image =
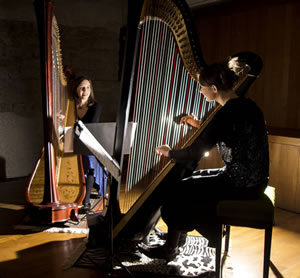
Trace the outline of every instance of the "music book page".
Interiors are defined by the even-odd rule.
[[[87,148],[108,170],[117,181],[120,181],[121,176],[121,172],[119,164],[113,159],[110,155],[102,146],[93,135],[82,122],[83,121],[78,120],[75,126],[75,135],[79,137],[78,138]]]

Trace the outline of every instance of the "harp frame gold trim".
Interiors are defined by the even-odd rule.
[[[198,76],[200,71],[199,67],[195,61],[193,54],[191,41],[189,37],[185,22],[182,13],[178,7],[170,0],[146,0],[143,6],[141,16],[141,21],[146,17],[152,18],[154,20],[158,20],[163,22],[167,24],[170,29],[171,29],[175,39],[185,67],[195,81],[199,82]]]

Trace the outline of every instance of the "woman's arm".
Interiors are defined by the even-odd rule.
[[[211,150],[216,144],[219,137],[219,130],[220,132],[218,116],[214,118],[206,127],[202,132],[190,146],[179,150],[173,150],[167,145],[158,146],[155,150],[157,154],[165,156],[175,160],[177,162],[182,162],[199,160],[203,157],[206,152]]]
[[[98,123],[100,120],[101,111],[101,107],[100,104],[96,103],[94,105],[89,108],[90,109],[91,109],[90,123]]]

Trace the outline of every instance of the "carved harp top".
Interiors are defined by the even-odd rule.
[[[175,39],[185,67],[192,77],[197,81],[200,70],[201,67],[206,66],[202,56],[201,50],[198,39],[195,32],[193,23],[189,8],[185,2],[177,0],[173,1],[169,0],[151,0],[146,2],[145,0],[141,15],[141,21],[146,17],[152,18],[154,20],[159,20],[163,22],[168,25],[173,34]]]

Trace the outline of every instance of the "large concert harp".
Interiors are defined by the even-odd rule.
[[[134,141],[128,156],[120,154],[120,164],[123,171],[123,179],[120,183],[113,182],[111,188],[110,207],[113,217],[113,238],[131,237],[138,240],[143,237],[141,230],[147,226],[151,198],[159,188],[161,183],[165,181],[169,176],[177,174],[178,169],[174,163],[158,156],[154,152],[154,148],[159,145],[167,144],[176,149],[188,146],[200,135],[218,110],[219,106],[207,102],[200,92],[200,85],[198,80],[200,68],[205,66],[198,39],[190,12],[186,2],[179,0],[145,0],[139,22],[136,26],[137,32],[135,47],[127,47],[127,49],[134,49],[134,53],[126,53],[133,58],[131,76],[123,79],[130,80],[127,93],[122,95],[119,119],[117,123],[116,150],[115,157],[119,160],[119,147],[122,143],[127,121],[137,122],[137,127]],[[244,93],[256,78],[261,69],[261,60],[255,53],[244,52],[236,55],[241,61],[243,65],[240,71],[240,79],[236,86],[236,90],[240,94]],[[192,113],[204,122],[199,129],[178,125],[178,119],[184,114]]]
[[[129,27],[138,30],[132,44],[132,29],[127,30],[130,36],[127,48],[127,56],[133,58],[130,65],[131,75],[126,70],[123,80],[125,80],[117,125],[116,147],[117,159],[119,149],[124,135],[123,126],[126,131],[126,122],[131,121],[137,123],[135,138],[129,156],[120,154],[120,162],[124,179],[116,186],[114,182],[111,187],[110,206],[114,215],[114,227],[113,234],[114,238],[127,234],[133,225],[137,230],[145,224],[139,216],[143,214],[142,207],[146,206],[150,196],[171,169],[167,160],[161,159],[154,154],[155,145],[168,144],[173,147],[180,148],[186,144],[187,139],[195,133],[196,129],[178,126],[178,119],[184,114],[194,113],[197,117],[202,119],[207,116],[214,107],[213,103],[207,103],[205,99],[200,93],[200,85],[197,81],[200,68],[205,65],[189,8],[184,1],[144,1],[138,20]],[[135,10],[140,1],[134,4]],[[130,80],[130,84],[126,84],[126,80]],[[129,5],[129,15],[131,10]]]
[[[64,153],[64,132],[66,126],[73,126],[76,120],[75,113],[75,103],[67,86],[67,79],[63,72],[59,30],[53,11],[54,7],[53,1],[47,0],[35,0],[34,5],[36,13],[40,43],[41,81],[41,87],[43,111],[44,146],[39,159],[32,174],[26,194],[26,199],[30,206],[30,216],[32,221],[36,221],[42,223],[51,223],[64,221],[77,218],[78,206],[82,201],[85,191],[83,170],[80,156],[71,154]]]

